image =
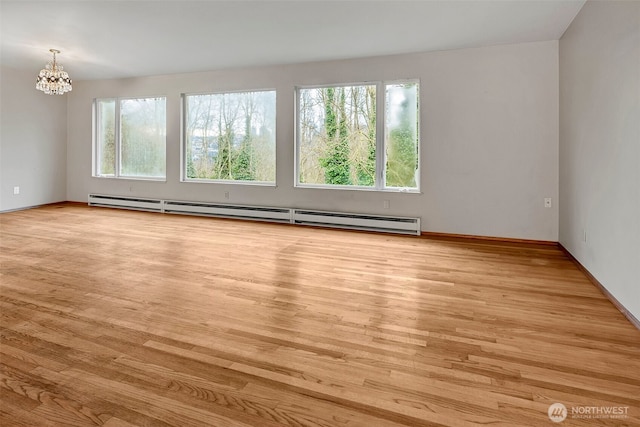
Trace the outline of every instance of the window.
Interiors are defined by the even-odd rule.
[[[166,177],[166,98],[155,98],[107,99],[96,99],[95,104],[95,157],[94,176],[107,177],[162,179]]]
[[[275,183],[276,149],[275,139],[276,115],[276,91],[255,91],[248,92],[184,95],[184,180],[189,181],[211,181],[267,183]]]
[[[333,188],[356,188],[417,190],[419,163],[418,109],[419,99],[417,81],[405,82],[298,88],[297,95],[297,186]]]

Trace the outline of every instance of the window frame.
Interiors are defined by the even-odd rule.
[[[421,161],[420,108],[421,103],[420,86],[420,79],[416,78],[406,79],[382,80],[321,84],[313,85],[295,85],[294,96],[295,100],[294,115],[295,122],[294,127],[295,134],[294,139],[294,188],[311,189],[347,190],[362,191],[411,193],[420,194]],[[300,151],[301,147],[300,138],[300,91],[306,89],[338,88],[352,86],[376,86],[376,162],[375,181],[373,186],[351,185],[316,184],[300,183]],[[386,169],[387,157],[385,148],[386,138],[386,85],[408,84],[408,83],[416,83],[418,88],[417,99],[418,103],[417,116],[417,150],[416,187],[386,187]]]
[[[92,153],[93,158],[92,171],[92,177],[97,178],[132,180],[154,181],[167,182],[167,113],[166,109],[167,105],[167,95],[151,95],[149,96],[106,97],[104,98],[94,98],[93,103],[93,127],[92,132],[93,136]],[[135,100],[139,99],[164,99],[165,105],[165,173],[164,177],[143,176],[133,176],[121,175],[121,120],[120,113],[122,100]],[[101,120],[100,111],[98,104],[102,101],[114,101],[114,130],[115,162],[113,175],[103,175],[99,174],[100,170],[101,152],[100,150],[99,131]]]
[[[180,183],[210,184],[220,184],[241,185],[271,187],[277,187],[277,165],[278,161],[277,154],[277,130],[278,112],[277,105],[278,93],[275,88],[262,88],[258,89],[246,89],[226,90],[195,92],[185,92],[180,94]],[[275,104],[274,119],[275,123],[274,130],[274,148],[275,152],[274,177],[274,181],[225,180],[221,179],[187,178],[187,160],[187,128],[186,124],[188,111],[187,97],[192,96],[253,93],[254,92],[273,92],[275,96]]]

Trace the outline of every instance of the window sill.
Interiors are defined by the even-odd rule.
[[[415,194],[423,194],[419,189],[397,188],[382,188],[382,189],[370,187],[350,186],[332,186],[318,185],[298,184],[293,187],[299,189],[309,189],[332,190],[337,190],[358,191],[371,192],[392,193]]]
[[[223,180],[218,180],[196,179],[183,179],[179,182],[183,183],[206,184],[219,184],[240,185],[249,186],[272,187],[276,188],[276,183],[274,182],[253,181]]]
[[[166,183],[167,181],[166,177],[159,178],[147,177],[135,177],[113,176],[98,176],[94,175],[93,178],[104,179],[126,180],[137,181],[147,181],[162,182]]]

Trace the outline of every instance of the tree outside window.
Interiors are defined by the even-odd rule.
[[[419,144],[418,131],[418,82],[413,82],[385,84],[369,84],[305,88],[298,88],[297,158],[298,186],[368,188],[381,189],[388,188],[417,189],[418,153]],[[377,93],[380,89],[384,91],[384,102],[377,106]],[[378,134],[377,120],[383,120],[384,128],[383,136]],[[377,173],[381,169],[385,173]]]

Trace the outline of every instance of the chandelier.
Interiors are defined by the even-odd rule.
[[[47,63],[45,68],[41,70],[37,78],[36,85],[36,89],[40,90],[47,94],[54,94],[61,95],[72,90],[71,80],[67,72],[63,71],[63,66],[56,62],[56,54],[60,54],[60,51],[55,49],[48,49],[53,55],[53,59]]]

